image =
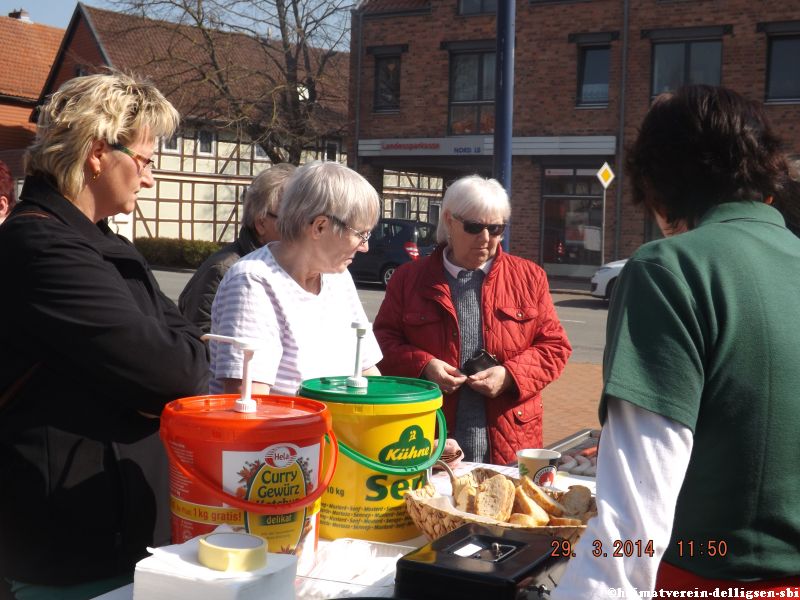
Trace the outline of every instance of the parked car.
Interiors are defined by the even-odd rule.
[[[628,259],[623,259],[603,264],[595,273],[591,279],[591,295],[610,300],[613,289],[616,283],[617,278]]]
[[[361,281],[379,281],[385,286],[398,266],[431,253],[436,245],[436,227],[428,223],[405,219],[389,218],[381,218],[372,231],[367,252],[357,252],[349,268],[354,279]]]

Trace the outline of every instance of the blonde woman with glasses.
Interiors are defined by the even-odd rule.
[[[220,285],[212,307],[212,332],[216,334],[245,337],[262,341],[262,349],[255,353],[249,371],[253,378],[253,392],[294,395],[303,379],[353,374],[356,336],[350,325],[354,322],[366,322],[367,318],[347,267],[357,252],[367,252],[371,231],[378,219],[379,199],[376,191],[361,175],[342,165],[331,162],[313,162],[298,168],[286,184],[276,223],[282,239],[270,243],[241,259],[228,270]],[[238,392],[241,386],[243,353],[232,345],[211,342],[212,393]],[[382,355],[372,332],[368,331],[360,354],[363,375],[380,375],[376,365]]]
[[[0,229],[0,255],[5,256],[3,280],[14,292],[0,294],[0,311],[7,317],[0,331],[0,475],[5,490],[0,496],[0,575],[10,581],[15,598],[90,598],[131,581],[135,563],[146,555],[146,548],[170,542],[167,469],[155,417],[169,400],[206,391],[208,359],[199,331],[182,317],[174,304],[162,294],[145,260],[128,241],[113,233],[105,221],[110,215],[133,212],[140,189],[153,187],[152,160],[156,137],[171,135],[178,123],[178,113],[154,86],[135,77],[112,73],[75,78],[63,84],[41,108],[35,142],[29,149],[21,201]]]

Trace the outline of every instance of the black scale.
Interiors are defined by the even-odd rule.
[[[397,563],[395,585],[395,597],[410,600],[458,600],[487,598],[493,600],[535,600],[549,598],[568,562],[568,557],[556,556],[562,538],[539,535],[520,529],[470,523],[462,526],[399,559]]]

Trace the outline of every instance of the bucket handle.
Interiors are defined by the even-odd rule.
[[[340,452],[352,460],[372,470],[385,474],[399,476],[412,475],[426,470],[433,466],[441,456],[444,450],[446,441],[446,423],[443,411],[440,407],[436,412],[437,423],[439,430],[439,439],[437,447],[432,457],[423,464],[418,465],[400,466],[387,465],[383,463],[370,458],[352,448],[342,441],[338,441]]]
[[[164,443],[169,460],[179,467],[180,471],[207,493],[220,497],[231,506],[249,512],[270,515],[284,514],[301,510],[318,500],[327,489],[332,479],[338,458],[337,441],[333,430],[328,430],[326,437],[331,450],[330,463],[323,479],[318,487],[309,495],[289,502],[270,504],[253,503],[233,495],[220,488],[201,473],[191,471],[179,458],[171,447],[171,440],[165,436]]]

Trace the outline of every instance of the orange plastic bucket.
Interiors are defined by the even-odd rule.
[[[266,538],[269,551],[298,554],[300,567],[312,565],[319,535],[319,501],[331,480],[339,456],[329,411],[324,403],[309,399],[278,396],[253,396],[258,406],[255,413],[236,412],[233,407],[239,395],[215,395],[184,398],[169,403],[162,412],[160,434],[169,459],[172,542],[179,543],[210,532],[222,524]],[[326,445],[328,458],[322,461]],[[322,475],[323,462],[327,471]]]

